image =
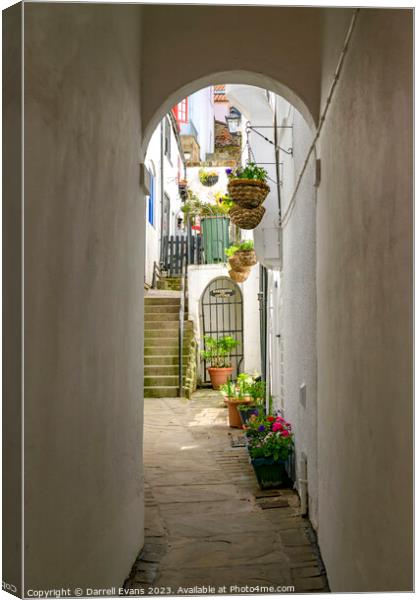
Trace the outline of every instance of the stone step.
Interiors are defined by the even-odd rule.
[[[177,363],[175,364],[153,364],[144,366],[144,373],[145,377],[154,377],[175,375],[178,376],[179,368],[179,364]],[[186,363],[187,362],[183,361],[183,369],[184,375],[186,370]]]
[[[159,304],[145,304],[144,311],[145,309],[145,315],[150,315],[156,313],[164,314],[173,313],[177,315],[179,314],[179,305],[173,304]]]
[[[168,331],[179,331],[179,322],[174,320],[168,321],[150,321],[146,320],[145,323],[145,331],[163,331],[161,330]],[[193,327],[193,321],[184,321],[184,331],[190,331]]]
[[[179,396],[179,386],[169,386],[167,387],[144,387],[144,398],[154,398],[175,397]]]
[[[164,336],[166,338],[174,338],[174,337],[178,339],[179,333],[179,327],[177,326],[176,328],[167,326],[169,327],[154,328],[150,328],[146,327],[144,334],[144,339],[148,339],[161,338]],[[185,334],[191,337],[192,331],[192,326],[185,326],[184,330]]]
[[[178,356],[178,342],[176,339],[176,343],[171,345],[167,344],[161,345],[157,344],[153,345],[149,343],[152,341],[147,339],[148,345],[144,346],[144,356],[153,356],[157,357],[162,356]],[[185,344],[183,350],[183,355],[187,357],[187,348]]]
[[[152,353],[144,356],[144,364],[145,368],[151,365],[168,365],[166,366],[174,365],[178,366],[179,359],[177,351],[170,355],[166,354],[168,353],[164,353],[157,355]],[[187,359],[188,355],[184,353],[184,361]],[[150,350],[154,350],[153,348]]]
[[[152,297],[145,297],[144,300],[145,306],[155,306],[159,305],[164,306],[170,305],[179,307],[180,303],[180,298],[176,297],[172,298],[173,297],[159,296],[154,296]]]
[[[146,310],[144,318],[145,322],[164,322],[173,321],[178,322],[179,318],[179,311],[167,312],[160,312],[148,313]]]
[[[153,387],[168,387],[177,386],[179,380],[178,375],[161,375],[157,376],[144,376],[144,388]]]

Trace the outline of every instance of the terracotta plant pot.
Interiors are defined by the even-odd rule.
[[[239,405],[243,404],[247,404],[250,402],[245,399],[229,398],[227,400],[228,408],[229,426],[233,428],[242,428],[242,422],[240,414],[238,408]]]
[[[211,381],[213,389],[217,390],[223,385],[227,382],[233,371],[232,367],[223,368],[209,367],[207,368]]]

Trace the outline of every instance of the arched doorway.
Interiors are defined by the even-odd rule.
[[[243,321],[243,303],[242,292],[237,284],[227,277],[217,277],[210,282],[206,287],[201,297],[200,304],[200,321],[202,336],[201,340],[202,348],[204,349],[203,337],[207,335],[218,338],[229,335],[235,338],[239,344],[231,356],[233,369],[232,377],[235,378],[240,371],[243,362],[244,356]],[[207,383],[210,381],[207,370],[207,365],[205,359],[200,364],[201,370],[201,381]]]

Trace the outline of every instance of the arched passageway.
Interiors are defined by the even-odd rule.
[[[17,296],[8,305],[16,323],[16,307],[24,303],[25,455],[25,588],[37,589],[120,586],[142,544],[144,527],[141,441],[143,422],[139,393],[142,386],[141,350],[143,305],[138,293],[143,288],[143,193],[139,188],[139,167],[148,137],[164,112],[193,86],[210,84],[215,75],[243,72],[269,78],[268,85],[296,105],[309,123],[317,124],[343,50],[353,11],[346,9],[125,5],[25,3],[24,13],[18,4],[6,19],[17,31],[7,39],[7,118],[15,119],[21,96],[19,73],[24,71],[16,45],[23,31],[25,46],[25,172],[24,228],[21,195],[13,177],[15,197],[5,198],[6,231],[17,231],[10,257],[25,255],[23,294],[18,264],[7,276]],[[316,218],[317,363],[318,417],[319,541],[333,591],[410,590],[412,586],[412,343],[412,10],[361,9],[318,146]],[[10,354],[12,413],[21,401],[18,352]],[[9,504],[21,507],[17,468],[6,475],[13,488]],[[7,540],[20,538],[21,514],[8,525]],[[3,170],[14,174],[20,152],[15,150],[16,164]],[[22,465],[14,438],[9,445]],[[9,330],[9,339],[22,339]]]

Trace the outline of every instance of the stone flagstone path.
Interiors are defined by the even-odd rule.
[[[145,544],[125,584],[125,589],[148,595],[160,595],[210,592],[217,593],[320,592],[328,591],[328,584],[310,523],[299,514],[299,498],[293,490],[260,491],[245,448],[232,446],[231,440],[241,437],[241,432],[227,427],[227,411],[218,392],[199,390],[189,402],[178,398],[145,399],[145,431],[144,448],[146,499]]]

